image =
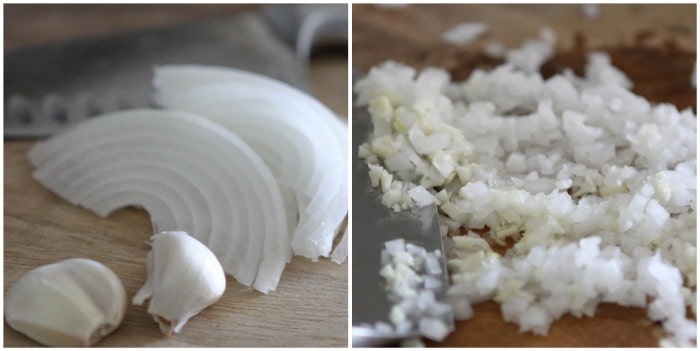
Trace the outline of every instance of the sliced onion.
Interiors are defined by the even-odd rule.
[[[333,262],[335,262],[339,264],[343,262],[347,259],[348,253],[348,241],[347,228],[343,233],[340,243],[336,247],[331,254],[331,258]]]
[[[154,83],[157,90],[156,99],[164,107],[196,113],[211,119],[239,135],[260,155],[272,171],[285,198],[287,216],[298,221],[290,220],[290,229],[294,231],[291,241],[292,252],[315,260],[320,256],[330,256],[333,240],[347,212],[347,162],[348,158],[347,135],[347,125],[343,123],[328,109],[312,97],[290,86],[263,76],[226,68],[184,65],[156,67]]]
[[[342,153],[346,155],[346,160],[350,158],[348,145],[349,141],[347,124],[337,118],[333,118],[331,124],[336,134]],[[343,231],[341,240],[331,253],[331,260],[339,264],[345,261],[348,255],[348,230],[347,225]],[[344,162],[341,166],[342,171],[347,177],[341,177],[341,189],[345,189],[345,191],[340,191],[336,200],[347,206],[348,200],[348,194],[347,190],[350,179],[350,174],[348,171],[348,163]],[[340,230],[335,234],[340,236]],[[346,211],[346,220],[347,218],[347,207],[345,207]]]
[[[226,272],[242,283],[265,293],[275,289],[285,265],[291,257],[284,202],[276,181],[269,169],[256,153],[239,137],[208,119],[187,113],[151,110],[134,110],[111,114],[84,122],[33,147],[28,155],[36,169],[33,175],[39,182],[70,202],[84,207],[103,217],[116,209],[130,205],[142,206],[150,215],[155,232],[174,230],[186,231],[205,244],[216,254]]]

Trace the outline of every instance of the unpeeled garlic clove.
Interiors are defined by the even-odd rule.
[[[90,346],[103,338],[117,328],[123,319],[126,311],[126,292],[118,276],[104,265],[92,260],[79,258],[66,260],[36,268],[24,274],[8,291],[5,297],[5,317],[10,327],[47,346],[64,347]]]
[[[203,244],[184,232],[172,231],[157,234],[151,237],[151,243],[152,249],[147,256],[147,280],[145,284],[138,292],[133,299],[133,304],[140,305],[149,298],[148,312],[159,325],[162,333],[168,335],[179,332],[189,319],[217,301],[223,294],[226,284],[225,274],[221,265],[215,255]]]

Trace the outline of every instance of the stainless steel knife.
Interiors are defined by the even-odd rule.
[[[132,107],[147,107],[152,105],[151,92],[152,69],[155,65],[184,63],[228,66],[260,73],[289,83],[304,90],[308,90],[305,60],[314,44],[320,42],[347,42],[347,4],[272,5],[226,17],[161,28],[135,31],[98,38],[64,42],[10,52],[4,55],[4,137],[38,137],[47,135],[82,120],[104,112]]]
[[[438,249],[444,253],[436,206],[429,206],[409,211],[394,212],[380,203],[380,192],[371,187],[368,172],[368,166],[357,155],[358,146],[365,142],[370,132],[370,119],[366,108],[354,107],[352,115],[353,144],[352,203],[352,239],[352,339],[353,347],[387,346],[400,340],[420,336],[417,329],[408,333],[387,335],[378,333],[372,328],[363,325],[374,325],[377,321],[389,323],[389,313],[392,306],[384,289],[379,272],[381,268],[381,253],[385,242],[399,238],[425,248],[429,252]],[[442,259],[442,289],[436,292],[436,301],[446,302],[446,290],[448,286],[448,277],[444,259]],[[450,314],[444,321],[450,329],[454,329],[454,320]]]

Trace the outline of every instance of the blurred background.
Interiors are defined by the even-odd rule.
[[[695,106],[695,91],[689,83],[696,56],[696,4],[606,4],[600,5],[562,4],[480,4],[385,6],[358,4],[353,6],[353,68],[364,73],[372,66],[389,59],[403,62],[416,67],[437,66],[447,69],[455,80],[465,80],[474,68],[491,67],[503,61],[484,55],[484,48],[490,43],[497,43],[504,49],[520,47],[526,39],[536,39],[543,26],[552,29],[557,35],[557,54],[543,66],[542,73],[546,77],[568,66],[580,73],[585,61],[585,52],[592,50],[604,50],[611,54],[613,63],[624,71],[635,83],[635,91],[653,101],[673,102],[681,108]],[[465,46],[445,43],[442,39],[442,34],[463,22],[484,23],[488,30]]]

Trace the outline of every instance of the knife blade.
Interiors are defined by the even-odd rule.
[[[417,329],[404,334],[382,335],[364,325],[373,325],[377,322],[389,323],[389,315],[392,304],[388,297],[379,274],[381,267],[381,252],[386,241],[402,238],[408,243],[412,243],[422,247],[431,252],[437,249],[444,253],[436,206],[428,206],[407,211],[395,212],[381,204],[379,191],[371,187],[368,173],[369,169],[365,162],[357,156],[358,147],[366,140],[370,132],[370,117],[366,109],[355,106],[353,110],[352,126],[353,130],[352,216],[353,220],[352,229],[353,236],[352,251],[352,294],[353,298],[352,315],[352,340],[354,347],[383,346],[398,342],[402,339],[421,336]],[[447,269],[444,258],[440,260],[442,267],[442,288],[435,292],[436,301],[446,302],[446,292],[448,285]],[[454,321],[451,314],[444,319],[450,330],[454,329]]]
[[[230,16],[160,28],[141,30],[102,37],[70,41],[17,50],[5,54],[4,103],[4,119],[5,137],[38,137],[47,135],[87,118],[118,109],[153,106],[151,81],[153,67],[162,64],[195,64],[229,66],[262,74],[284,81],[308,92],[305,62],[300,62],[294,48],[280,36],[278,23],[287,17],[293,19],[294,26],[284,28],[296,35],[323,39],[329,37],[320,32],[333,27],[334,39],[347,39],[338,28],[344,23],[347,36],[347,5],[310,7],[303,11],[291,6],[274,5]],[[315,26],[315,30],[302,30],[310,19],[327,25]],[[303,41],[307,51],[316,41],[299,37],[296,41]]]

